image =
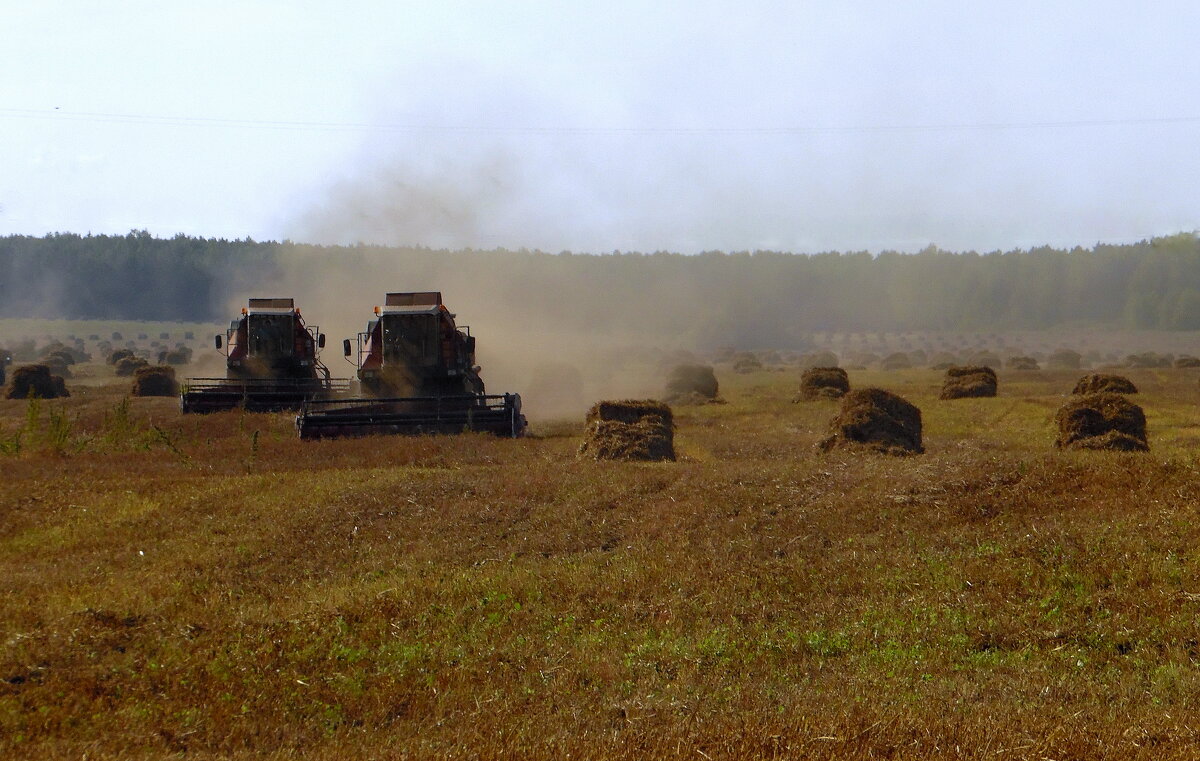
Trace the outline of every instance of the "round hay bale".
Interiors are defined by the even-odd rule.
[[[44,364],[34,364],[17,367],[13,371],[4,397],[8,399],[26,399],[34,396],[45,399],[49,399],[69,396],[63,377],[52,374],[50,367]]]
[[[1200,367],[1200,359],[1189,355],[1182,355],[1174,360],[1173,365],[1176,369],[1195,368]]]
[[[996,397],[998,383],[996,373],[991,367],[983,366],[954,366],[947,369],[939,399],[946,400],[964,398],[973,398]]]
[[[587,434],[579,451],[581,455],[600,460],[654,461],[676,460],[673,445],[673,416],[669,406],[656,400],[599,401],[587,413]]]
[[[1021,371],[1033,371],[1040,370],[1039,362],[1034,357],[1028,356],[1014,356],[1009,358],[1006,364],[1009,369]]]
[[[1114,450],[1125,451],[1148,451],[1145,417],[1142,408],[1118,393],[1093,393],[1079,396],[1069,401],[1056,412],[1055,421],[1058,428],[1056,447],[1063,449]]]
[[[159,396],[175,396],[179,394],[179,387],[173,366],[146,366],[138,368],[134,373],[132,388],[132,395],[140,397]]]
[[[1102,373],[1091,373],[1080,378],[1073,389],[1071,394],[1082,395],[1100,393],[1133,394],[1138,392],[1137,388],[1128,378],[1119,375]]]
[[[809,368],[802,373],[799,395],[792,402],[841,399],[850,389],[847,371],[837,366]]]
[[[1081,367],[1082,357],[1079,353],[1069,349],[1058,349],[1051,353],[1047,360],[1048,366],[1052,369],[1078,369]]]
[[[184,331],[184,339],[190,341],[195,340],[195,336],[193,331]]]
[[[116,375],[126,377],[134,375],[138,369],[149,366],[149,362],[144,358],[136,356],[129,356],[121,359],[115,364],[115,371]]]
[[[672,368],[666,382],[665,397],[669,404],[706,403],[717,399],[719,387],[714,370],[711,366],[696,364],[680,364]]]
[[[848,392],[843,398],[840,410],[830,423],[831,434],[817,445],[822,452],[839,447],[862,449],[892,455],[918,454],[923,452],[921,414],[918,408],[897,395],[879,388],[866,388]]]
[[[901,352],[897,352],[888,355],[881,361],[881,368],[886,371],[910,369],[912,366],[912,362],[908,354]]]

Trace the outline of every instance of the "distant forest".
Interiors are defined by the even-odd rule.
[[[316,246],[300,244],[177,237],[161,240],[142,231],[120,236],[62,234],[0,237],[0,317],[225,321],[231,293],[272,292],[299,268],[334,269],[344,277],[383,266],[397,273],[420,273],[422,281],[450,278],[496,284],[495,299],[521,302],[529,317],[599,328],[650,328],[661,332],[711,330],[713,339],[786,345],[803,332],[838,330],[906,331],[1025,330],[1084,324],[1133,329],[1200,330],[1200,238],[1184,233],[1131,244],[1060,250],[1049,248],[987,253],[953,253],[932,247],[915,254],[854,252],[801,255],[764,251],[683,255],[667,253],[585,255],[528,251]],[[369,302],[385,287],[365,276],[362,281]]]

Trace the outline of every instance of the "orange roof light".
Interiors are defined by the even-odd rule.
[[[242,307],[244,308],[241,308],[241,313],[242,315],[246,315],[248,314],[248,310],[246,307]]]
[[[375,306],[374,309],[374,314],[378,316],[379,315],[381,314],[381,307],[379,306]]]

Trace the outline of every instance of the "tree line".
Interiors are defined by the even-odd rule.
[[[473,283],[472,293],[508,307],[518,319],[557,321],[573,328],[678,333],[741,345],[793,345],[800,335],[816,331],[928,331],[1031,330],[1074,324],[1133,329],[1200,330],[1200,240],[1193,232],[1128,244],[1069,249],[1040,248],[986,253],[945,251],[932,246],[915,254],[854,252],[801,255],[770,251],[583,255],[522,250],[442,250],[416,247],[336,246],[198,238],[180,235],[164,240],[138,230],[123,236],[61,234],[0,237],[0,317],[225,321],[231,293],[276,292],[275,284],[296,283],[299,271],[348,273],[372,293],[380,279],[390,283]]]

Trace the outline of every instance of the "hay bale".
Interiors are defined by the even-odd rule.
[[[1080,396],[1069,401],[1056,412],[1055,419],[1058,429],[1056,447],[1064,449],[1113,450],[1126,451],[1148,451],[1145,416],[1141,408],[1118,393],[1093,393]]]
[[[702,404],[717,400],[719,386],[713,368],[707,365],[693,364],[680,364],[672,368],[666,382],[665,397],[669,404]]]
[[[999,369],[1004,365],[998,356],[989,352],[980,352],[971,355],[967,360],[966,365],[969,366],[986,367],[994,370]]]
[[[656,400],[599,401],[587,413],[587,435],[579,451],[581,456],[588,456],[598,460],[661,461],[675,459],[673,444],[673,416],[669,406]]]
[[[113,351],[107,356],[106,361],[109,365],[115,366],[123,359],[136,356],[132,349],[125,348],[121,348]]]
[[[839,363],[838,357],[834,352],[823,350],[803,355],[800,359],[799,363],[802,369],[808,369],[826,367],[837,367]]]
[[[134,374],[132,389],[132,395],[141,397],[158,396],[175,396],[179,394],[179,385],[177,381],[174,368],[169,366],[148,366],[137,368]]]
[[[756,357],[752,355],[738,357],[733,364],[733,371],[741,374],[745,374],[762,370],[763,366],[760,360]]]
[[[996,373],[991,367],[983,366],[968,366],[953,366],[947,369],[939,399],[946,400],[964,398],[996,397],[998,383]]]
[[[881,361],[881,368],[886,371],[910,369],[912,366],[912,362],[908,354],[901,352],[897,352],[888,355]]]
[[[119,360],[114,367],[116,375],[124,377],[133,376],[138,369],[149,366],[149,362],[144,358],[136,356],[128,356]]]
[[[1050,354],[1047,360],[1048,366],[1052,369],[1078,369],[1081,367],[1082,357],[1079,353],[1069,349],[1059,349]]]
[[[839,367],[817,367],[805,370],[802,374],[799,394],[792,402],[841,399],[850,389],[847,371]]]
[[[12,376],[6,389],[5,398],[10,399],[26,399],[34,396],[45,399],[49,399],[69,396],[63,377],[52,374],[50,367],[44,364],[34,364],[17,367],[13,370]]]
[[[1091,373],[1080,378],[1073,389],[1071,394],[1082,395],[1101,393],[1132,394],[1138,393],[1137,387],[1127,378],[1119,375],[1102,373]]]
[[[1189,355],[1182,355],[1174,360],[1173,365],[1176,369],[1193,368],[1200,367],[1200,359]]]
[[[1014,356],[1009,358],[1006,364],[1009,369],[1024,371],[1033,371],[1040,370],[1040,366],[1036,358],[1029,356]]]
[[[895,394],[876,387],[851,391],[845,395],[838,413],[830,423],[830,435],[817,444],[822,452],[838,447],[847,447],[894,455],[918,454],[923,452],[920,409]]]

